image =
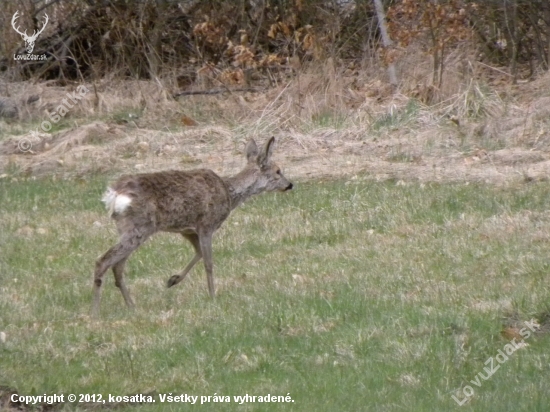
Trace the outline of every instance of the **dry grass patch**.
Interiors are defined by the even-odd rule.
[[[239,166],[235,162],[244,141],[251,136],[276,136],[281,147],[278,151],[286,166],[297,176],[319,179],[367,173],[379,181],[393,178],[408,181],[472,181],[498,183],[543,179],[549,173],[547,119],[544,91],[550,79],[547,75],[521,88],[496,92],[478,79],[450,85],[437,104],[427,104],[420,98],[411,97],[417,85],[411,88],[405,85],[394,95],[383,90],[378,79],[368,78],[365,73],[335,67],[330,61],[324,65],[304,68],[285,83],[263,93],[229,93],[223,96],[188,96],[175,102],[167,96],[167,89],[157,83],[137,82],[106,82],[96,85],[78,108],[52,134],[32,133],[41,118],[41,108],[18,124],[0,124],[0,177],[9,178],[30,175],[85,176],[91,172],[153,170],[172,168],[210,167],[221,173],[229,173]],[[56,98],[44,92],[39,107],[55,104]],[[11,94],[25,96],[29,87],[11,85]],[[21,152],[19,145],[23,138],[32,144],[31,151]],[[537,95],[537,101],[526,101],[527,91]],[[195,126],[182,121],[183,116],[193,119]],[[417,65],[420,74],[427,69]],[[453,66],[448,66],[450,80]],[[66,93],[67,89],[59,88],[59,93]]]

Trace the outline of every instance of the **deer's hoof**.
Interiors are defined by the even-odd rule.
[[[178,283],[178,277],[177,275],[173,275],[167,282],[167,287],[169,288],[173,286]]]

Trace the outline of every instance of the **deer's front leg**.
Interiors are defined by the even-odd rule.
[[[212,233],[207,232],[199,234],[200,247],[204,261],[205,268],[207,276],[208,289],[210,294],[211,298],[215,298],[215,288],[213,274],[212,248]]]

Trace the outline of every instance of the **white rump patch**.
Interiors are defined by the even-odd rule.
[[[101,200],[104,202],[107,210],[111,210],[113,208],[114,202],[116,198],[116,193],[113,189],[109,188],[108,188],[106,192],[104,194]]]
[[[122,194],[121,195],[117,195],[114,206],[114,209],[116,213],[120,213],[124,212],[131,203],[132,199],[126,195]]]
[[[132,199],[128,196],[124,194],[119,194],[114,190],[112,188],[108,188],[101,200],[105,203],[107,211],[109,211],[110,216],[114,213],[121,213],[125,211],[131,203]]]

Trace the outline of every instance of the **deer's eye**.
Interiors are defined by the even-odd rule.
[[[277,169],[276,174],[281,175],[281,170],[279,169]]]

